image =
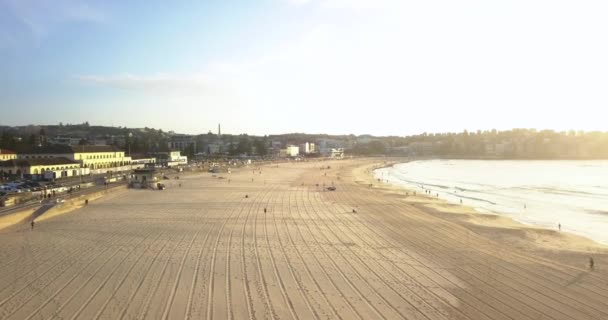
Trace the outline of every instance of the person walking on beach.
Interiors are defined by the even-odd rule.
[[[593,257],[590,257],[589,260],[589,267],[592,272],[594,269],[594,261]]]
[[[31,222],[31,230],[34,230],[35,223],[33,219]]]
[[[558,230],[561,231],[561,223],[558,223]]]

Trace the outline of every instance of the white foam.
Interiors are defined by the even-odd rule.
[[[383,168],[375,171],[376,177],[394,184],[421,190],[421,186],[430,191],[434,197],[438,192],[439,197],[453,203],[460,203],[461,198],[465,205],[472,206],[482,212],[491,212],[507,216],[524,223],[555,229],[560,222],[563,230],[585,236],[608,245],[608,161],[496,161],[474,160],[428,160],[399,164],[391,168]]]

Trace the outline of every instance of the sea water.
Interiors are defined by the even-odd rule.
[[[494,213],[510,217],[519,222],[557,230],[560,223],[563,231],[585,236],[602,243],[608,244],[608,161],[506,161],[484,160],[426,160],[398,164],[392,167],[375,170],[376,178],[411,189],[420,193],[429,190],[432,196],[436,196],[449,202],[470,206],[483,213]]]

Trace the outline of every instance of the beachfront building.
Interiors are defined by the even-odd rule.
[[[84,167],[94,169],[99,169],[112,168],[129,165],[131,164],[131,156],[125,156],[125,152],[114,146],[76,146],[74,149],[74,160],[79,161],[83,164]]]
[[[319,149],[318,148],[319,152],[325,156],[331,156],[332,149],[344,149],[345,147],[343,142],[338,140],[332,139],[320,139],[317,144]]]
[[[299,154],[299,147],[294,145],[288,145],[286,149],[286,152],[287,156],[292,157],[297,157]]]
[[[282,149],[279,150],[278,156],[282,158],[289,157],[297,157],[299,154],[299,147],[294,145],[288,145],[286,148]]]
[[[300,154],[304,155],[308,154],[315,153],[315,144],[313,143],[306,142],[304,143],[299,145],[299,150]]]
[[[344,149],[342,148],[332,148],[329,153],[329,157],[335,159],[343,159],[344,157]]]
[[[222,147],[223,146],[219,143],[208,143],[205,148],[205,153],[208,155],[221,153]]]
[[[131,161],[131,157],[125,156],[125,152],[114,146],[102,146],[80,145],[75,146],[61,145],[48,145],[50,146],[34,147],[17,155],[18,159],[33,159],[56,158],[62,157],[70,160],[79,162],[82,167],[92,169],[110,169],[130,165]]]
[[[43,180],[41,179],[51,180],[90,174],[88,168],[82,168],[80,163],[64,157],[54,157],[52,158],[13,159],[0,162],[0,176],[4,178],[14,177],[21,178],[30,178],[36,180]]]
[[[279,157],[281,154],[281,150],[285,150],[283,149],[282,148],[283,143],[279,140],[272,140],[271,142],[271,146],[270,148],[272,153],[275,154],[279,154]]]
[[[133,171],[132,180],[133,182],[137,182],[141,184],[151,183],[156,182],[160,180],[160,172],[153,168],[147,168],[143,169],[137,169]]]
[[[156,157],[156,163],[164,167],[175,167],[181,165],[185,165],[189,162],[187,156],[180,155],[182,151],[174,150],[167,152],[158,152],[150,155]]]
[[[17,154],[13,151],[6,149],[0,149],[0,161],[4,161],[8,160],[15,159],[17,158]]]
[[[47,142],[51,144],[72,145],[77,145],[84,139],[80,137],[60,136],[56,136],[51,138]]]
[[[156,164],[156,159],[157,158],[143,155],[133,155],[131,161],[131,165],[135,168],[154,167]]]
[[[168,148],[171,150],[175,150],[184,151],[191,146],[193,147],[194,153],[196,153],[196,141],[195,137],[191,135],[179,134],[173,134],[169,139],[168,143]]]

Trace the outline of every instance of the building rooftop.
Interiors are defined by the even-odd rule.
[[[75,164],[79,164],[78,162],[62,157],[55,157],[53,158],[47,158],[25,159],[15,159],[4,161],[0,161],[0,167],[23,167],[27,166],[48,165],[62,165]]]
[[[151,155],[141,154],[132,154],[131,157],[132,160],[145,159],[150,159],[155,157]]]
[[[51,145],[39,147],[38,146],[23,150],[23,151],[19,153],[28,154],[61,154],[84,153],[89,153],[112,152],[121,152],[124,151],[115,146],[107,145],[59,145],[55,144]]]
[[[14,151],[6,149],[0,149],[0,154],[17,154]]]

